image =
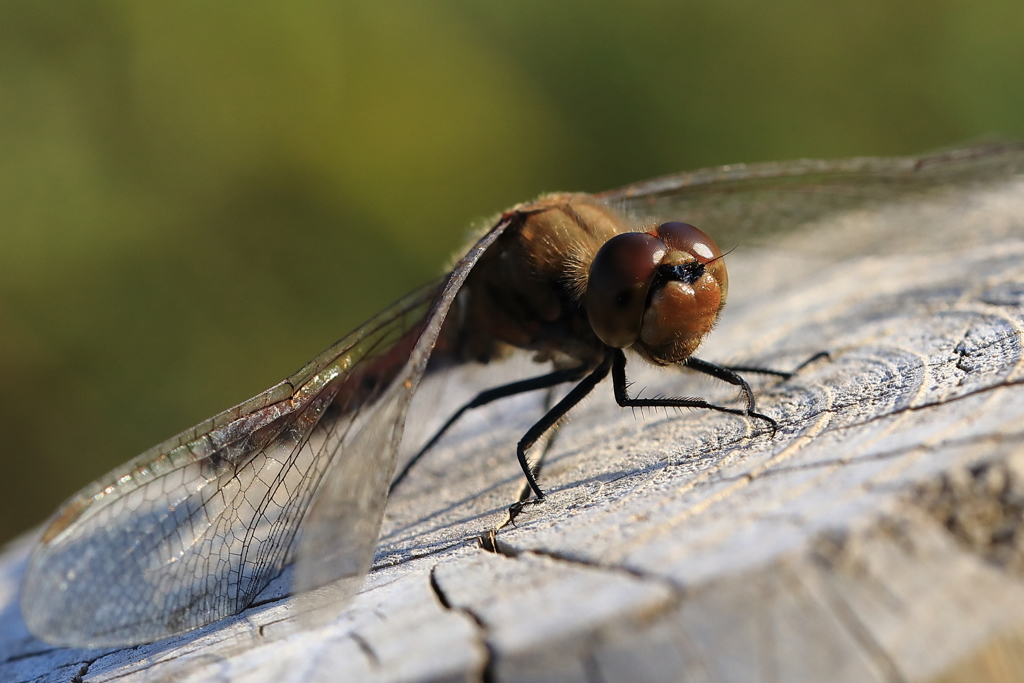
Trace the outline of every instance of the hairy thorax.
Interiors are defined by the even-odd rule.
[[[509,212],[514,221],[482,257],[467,279],[445,324],[443,340],[458,357],[484,362],[504,354],[507,346],[533,351],[538,361],[596,364],[604,354],[604,346],[591,329],[583,303],[588,272],[597,250],[609,239],[624,230],[623,221],[616,213],[584,194],[554,194],[516,207]]]

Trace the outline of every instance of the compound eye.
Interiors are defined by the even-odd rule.
[[[597,253],[590,269],[585,301],[588,318],[592,329],[602,342],[616,348],[624,348],[632,345],[639,337],[648,291],[655,276],[657,267],[667,252],[666,246],[658,237],[645,233],[624,233],[616,236],[606,242]]]
[[[671,250],[686,252],[697,258],[702,264],[720,258],[722,254],[718,246],[710,236],[694,226],[683,222],[667,222],[657,227],[657,234]]]

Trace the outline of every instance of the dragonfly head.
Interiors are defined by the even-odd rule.
[[[680,362],[693,353],[713,327],[726,300],[728,277],[721,250],[709,236],[692,225],[669,221],[650,231],[620,234],[607,241],[596,254],[590,269],[585,301],[588,318],[595,333],[604,343],[616,348],[631,347],[650,361],[659,364]]]

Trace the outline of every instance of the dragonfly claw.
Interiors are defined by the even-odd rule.
[[[508,510],[509,518],[509,522],[514,525],[516,517],[518,517],[523,511],[525,507],[544,503],[546,500],[546,496],[543,497],[527,499],[518,501],[509,506]]]
[[[752,411],[747,411],[747,415],[750,417],[756,418],[767,422],[771,430],[771,438],[775,437],[779,428],[778,422],[774,419],[766,415]]]

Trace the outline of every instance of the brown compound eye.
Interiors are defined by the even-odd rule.
[[[672,222],[659,225],[655,231],[668,247],[664,260],[657,266],[655,279],[651,286],[639,336],[633,348],[646,358],[657,364],[679,363],[694,353],[703,339],[713,328],[726,299],[728,288],[728,277],[724,259],[718,246],[706,233],[687,223]]]
[[[667,222],[657,227],[657,234],[670,249],[687,252],[697,258],[702,264],[720,258],[722,254],[719,248],[712,238],[702,231],[694,226],[683,222]]]
[[[693,225],[681,222],[669,222],[659,225],[656,231],[658,235],[665,243],[671,252],[681,251],[691,255],[700,263],[707,266],[707,271],[716,281],[721,291],[721,297],[723,302],[728,292],[728,278],[727,271],[721,250],[713,239],[704,232]]]
[[[630,347],[639,336],[649,288],[656,275],[656,270],[668,250],[662,239],[646,233],[624,233],[616,236],[606,242],[597,253],[590,268],[585,303],[590,326],[601,341],[615,348]]]

